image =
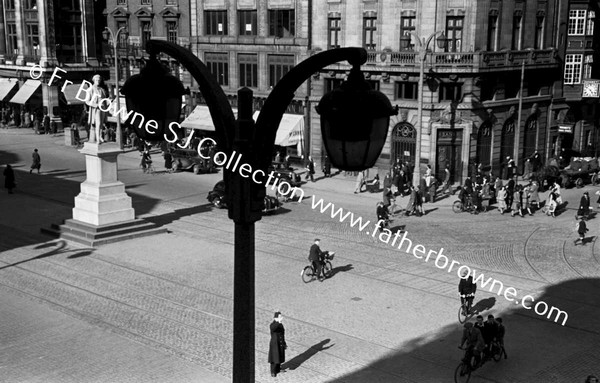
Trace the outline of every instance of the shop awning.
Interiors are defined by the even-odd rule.
[[[121,110],[122,109],[124,108],[127,112],[128,110],[126,105],[126,101],[125,97],[120,97],[119,101],[120,105],[119,104]],[[112,116],[112,115],[109,111],[107,118],[107,122],[115,123],[116,124],[117,123],[116,116]],[[110,110],[117,110],[116,105],[112,106],[112,103],[111,106]],[[122,125],[124,122],[122,118],[120,119]],[[111,101],[115,104],[116,104],[116,100]]]
[[[63,94],[68,105],[78,105],[85,104],[85,102],[81,100],[76,97],[79,90],[81,86],[81,84],[70,84],[65,87]],[[85,99],[87,93],[83,92],[80,95],[81,98]]]
[[[216,131],[210,113],[208,106],[202,105],[198,105],[192,112],[180,125],[185,128],[209,131]],[[237,108],[232,108],[235,116],[237,116]]]
[[[286,112],[283,116],[276,134],[275,145],[284,146],[291,146],[296,145],[303,139],[304,129],[304,115],[288,114]],[[256,121],[260,112],[258,111],[254,113],[253,118]]]
[[[16,79],[8,78],[0,78],[0,101],[4,101],[4,99],[10,96],[16,92],[13,91],[18,84],[18,82]]]
[[[33,80],[29,79],[19,89],[15,96],[9,101],[12,103],[23,104],[27,103],[32,96],[36,93],[41,86],[41,82],[37,80]]]

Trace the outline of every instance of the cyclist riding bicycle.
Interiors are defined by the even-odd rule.
[[[378,230],[382,230],[383,228],[387,228],[389,224],[389,215],[387,207],[386,207],[382,201],[377,204],[376,213],[378,221]]]
[[[317,277],[318,277],[319,281],[323,281],[324,277],[322,274],[322,266],[324,262],[325,253],[321,251],[320,246],[319,248],[320,243],[320,239],[317,238],[311,246],[308,259],[311,261],[312,265]]]
[[[463,348],[463,346],[466,342],[466,348],[465,357],[463,360],[464,363],[470,363],[471,356],[475,356],[475,364],[471,366],[474,371],[479,366],[481,359],[481,352],[485,346],[483,338],[481,333],[479,329],[475,328],[471,322],[464,323],[463,335],[459,348]]]
[[[482,335],[484,339],[485,344],[486,344],[484,353],[484,357],[490,357],[491,355],[492,342],[497,340],[498,329],[498,325],[495,320],[493,315],[489,314],[487,318],[487,321],[483,323],[483,328]]]
[[[473,283],[472,275],[468,275],[468,271],[464,270],[461,277],[458,288],[459,293],[461,297],[461,306],[468,302],[469,306],[472,306],[476,290],[476,285],[477,284]],[[464,313],[465,316],[469,313]]]

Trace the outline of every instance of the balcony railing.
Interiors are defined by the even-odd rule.
[[[527,65],[556,64],[558,63],[555,49],[538,50],[503,51],[495,52],[428,52],[426,58],[426,66],[435,68],[446,69],[459,68],[482,69],[503,68],[515,66],[520,66],[523,61]],[[389,65],[394,66],[414,66],[419,65],[419,54],[415,51],[368,51],[367,61],[367,65],[385,66]]]

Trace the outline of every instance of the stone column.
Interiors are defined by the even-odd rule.
[[[42,81],[42,95],[43,105],[48,108],[48,112],[51,120],[51,124],[56,123],[58,132],[59,131],[63,130],[63,125],[60,116],[55,114],[55,106],[58,110],[59,102],[59,86],[48,85],[46,81]]]
[[[81,192],[75,199],[75,206],[73,210],[73,219],[80,222],[95,226],[100,226],[132,221],[136,218],[130,197],[125,192],[125,185],[117,179],[117,156],[122,152],[115,143],[98,144],[86,142],[83,149],[79,152],[86,155],[86,170],[87,178],[81,185]]]
[[[38,13],[38,29],[40,45],[40,60],[39,62],[42,67],[50,67],[58,64],[56,55],[54,13],[54,1],[37,1]]]
[[[4,17],[4,6],[2,1],[0,1],[0,64],[3,64],[5,59],[5,54],[9,54],[8,55],[12,54],[12,52],[6,52],[6,23]]]
[[[25,51],[25,41],[26,37],[25,34],[23,18],[22,5],[21,1],[15,1],[15,21],[17,29],[17,42],[18,54],[15,60],[15,65],[25,65],[25,59],[24,55]]]
[[[100,66],[97,56],[96,45],[96,40],[94,17],[94,0],[81,0],[81,10],[83,18],[82,31],[82,48],[83,62],[87,62],[90,66]]]

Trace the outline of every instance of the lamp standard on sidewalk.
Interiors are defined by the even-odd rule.
[[[418,88],[418,98],[417,102],[418,106],[417,113],[417,120],[419,125],[416,131],[415,156],[415,161],[413,173],[413,185],[416,187],[420,185],[420,181],[421,173],[420,169],[421,157],[421,146],[423,126],[423,97],[424,75],[425,63],[428,51],[428,46],[435,36],[440,36],[436,39],[438,48],[443,49],[446,47],[446,38],[444,35],[443,31],[433,32],[427,39],[422,39],[414,32],[410,32],[410,33],[418,43],[418,51],[417,55],[420,65]],[[402,36],[401,40],[404,48],[409,48],[411,38],[409,34]]]
[[[321,52],[310,57],[292,68],[276,85],[265,102],[255,124],[252,118],[252,92],[248,87],[238,90],[238,120],[236,120],[226,95],[205,64],[185,48],[167,41],[150,40],[145,47],[152,58],[139,75],[132,76],[124,85],[123,90],[129,110],[145,115],[146,119],[155,119],[160,125],[152,132],[132,125],[139,136],[150,141],[162,141],[169,125],[178,121],[183,87],[178,79],[168,74],[156,58],[157,54],[164,53],[177,60],[195,79],[208,105],[217,135],[217,148],[228,157],[236,153],[243,159],[239,173],[224,167],[229,217],[234,223],[233,383],[254,382],[255,375],[255,222],[261,219],[264,203],[267,169],[271,162],[277,129],[289,103],[293,100],[294,92],[311,76],[323,68],[341,61],[348,61],[353,67],[346,85],[325,95],[319,105],[323,138],[333,165],[343,170],[363,170],[374,165],[382,150],[387,134],[390,116],[398,113],[384,94],[370,89],[360,70],[360,65],[366,62],[367,54],[363,48],[343,48]],[[240,171],[247,163],[254,171],[252,179]],[[256,181],[255,176],[259,170],[263,172],[263,180]]]
[[[115,34],[110,28],[106,27],[102,34],[104,38],[113,46],[114,54],[115,84],[116,108],[117,112],[120,110],[119,81],[118,54],[118,45],[119,37],[121,34],[125,37],[122,38],[126,41],[128,34],[126,27],[120,27]],[[122,129],[121,127],[120,114],[116,116],[117,131],[116,129],[116,142],[119,148],[119,149],[123,150]]]

